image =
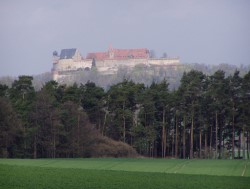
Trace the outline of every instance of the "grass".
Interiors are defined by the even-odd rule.
[[[250,184],[250,170],[248,161],[240,160],[187,160],[143,159],[114,159],[110,158],[104,159],[94,159],[46,159],[30,160],[8,159],[0,159],[0,188],[40,188],[103,188],[141,188],[145,189],[150,188],[202,188],[215,188],[240,189],[249,188]]]

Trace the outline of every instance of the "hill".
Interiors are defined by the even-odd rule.
[[[150,86],[153,81],[157,83],[161,82],[164,78],[168,80],[170,90],[178,88],[180,84],[180,80],[184,72],[188,72],[192,70],[200,71],[207,75],[211,75],[218,70],[223,70],[226,76],[232,75],[236,70],[240,71],[240,75],[245,75],[250,69],[250,65],[246,66],[243,65],[239,66],[226,64],[212,65],[208,65],[196,63],[189,64],[171,65],[159,66],[155,65],[150,67],[143,65],[137,65],[133,68],[127,67],[119,67],[117,73],[117,74],[104,75],[97,72],[97,70],[91,70],[87,71],[85,70],[81,70],[73,73],[57,81],[62,84],[72,85],[75,83],[79,84],[81,83],[85,84],[89,81],[96,83],[96,85],[101,87],[107,89],[112,85],[116,84],[123,81],[125,79],[134,81],[136,83],[142,83],[146,86]]]

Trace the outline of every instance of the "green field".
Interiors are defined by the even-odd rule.
[[[117,158],[97,159],[92,158],[90,159],[44,159],[30,160],[24,159],[0,159],[0,188],[49,188],[94,188],[98,189],[105,188],[141,188],[145,189],[150,188],[200,188],[217,188],[238,189],[250,188],[250,165],[249,161],[243,160],[186,160],[164,159],[121,159]]]

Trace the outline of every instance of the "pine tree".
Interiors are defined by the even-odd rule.
[[[194,131],[196,127],[195,123],[198,118],[198,116],[197,112],[199,112],[200,105],[200,101],[202,97],[203,93],[203,89],[205,80],[205,75],[201,72],[193,70],[191,71],[183,74],[183,76],[181,80],[181,85],[179,89],[181,92],[183,96],[182,100],[182,104],[185,104],[187,111],[187,115],[190,119],[191,121],[190,136],[190,159],[194,158],[193,157],[194,149],[193,150],[194,144]]]
[[[228,79],[229,87],[229,93],[228,95],[229,99],[229,103],[230,111],[229,112],[231,117],[232,125],[232,157],[234,160],[235,144],[235,131],[238,130],[238,136],[240,136],[240,131],[238,123],[239,123],[238,119],[240,114],[239,110],[240,110],[241,93],[242,85],[242,78],[240,78],[239,73],[239,71],[235,71],[234,75],[229,77]],[[240,145],[239,148],[240,150]]]
[[[244,142],[243,146],[243,159],[249,159],[249,145],[250,135],[249,137],[250,131],[250,108],[249,110],[250,104],[250,71],[243,77],[242,84],[242,88],[241,93],[242,91],[241,99],[242,97],[241,106],[241,119],[243,130],[244,128],[243,135],[245,132],[246,131],[247,142],[246,147]],[[247,150],[247,157],[245,157],[245,150]],[[242,136],[244,137],[244,141],[245,141],[245,135]]]
[[[32,151],[31,147],[32,145],[32,126],[31,117],[32,107],[34,102],[35,94],[34,88],[32,84],[33,77],[29,76],[19,76],[19,79],[14,81],[9,91],[10,95],[10,99],[14,108],[18,115],[22,123],[23,135],[23,139],[22,143],[23,147],[23,151],[24,157],[31,157]]]

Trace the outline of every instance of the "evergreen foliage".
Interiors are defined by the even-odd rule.
[[[125,79],[117,84],[111,85],[107,91],[90,81],[83,85],[74,84],[70,86],[60,85],[54,81],[49,81],[39,90],[35,92],[32,82],[32,76],[20,76],[18,80],[15,80],[12,86],[0,85],[0,157],[40,158],[47,157],[51,158],[62,157],[127,157],[136,155],[135,149],[140,155],[152,157],[199,158],[249,158],[250,107],[250,72],[243,76],[240,75],[239,71],[235,71],[232,75],[226,76],[224,71],[219,70],[209,77],[200,71],[192,70],[183,74],[179,88],[170,91],[167,78],[160,81],[156,80],[149,86]]]

